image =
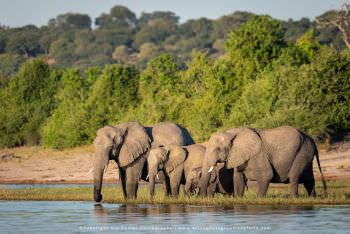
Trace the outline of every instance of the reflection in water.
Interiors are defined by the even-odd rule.
[[[221,233],[234,231],[240,233],[313,233],[342,233],[347,232],[350,221],[350,206],[336,206],[332,207],[322,206],[249,206],[236,206],[232,208],[224,208],[204,206],[184,205],[145,205],[95,204],[88,202],[56,202],[0,201],[0,229],[2,233],[16,233],[21,232],[48,233],[56,231],[72,233],[81,232],[111,232],[122,231],[128,233],[136,231],[140,233],[148,233],[159,231],[163,228],[183,233],[197,233],[201,231],[208,233],[216,232]]]

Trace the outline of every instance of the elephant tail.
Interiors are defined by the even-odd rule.
[[[315,146],[315,154],[318,166],[318,168],[320,172],[322,182],[324,190],[325,197],[326,195],[327,197],[328,192],[327,194],[327,187],[325,179],[323,174],[322,171],[319,158],[319,154],[317,149]]]

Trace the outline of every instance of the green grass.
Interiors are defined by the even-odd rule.
[[[103,189],[104,203],[120,203],[143,204],[180,204],[203,205],[221,206],[244,205],[320,205],[318,204],[331,205],[350,204],[350,181],[337,181],[328,183],[328,196],[323,196],[322,188],[318,182],[317,187],[318,197],[310,198],[305,195],[304,190],[301,185],[299,190],[300,196],[297,198],[290,198],[288,186],[270,186],[268,194],[266,198],[261,198],[256,196],[256,188],[252,187],[248,190],[243,198],[225,196],[218,194],[213,197],[185,197],[181,191],[179,198],[173,198],[165,196],[161,188],[158,187],[153,202],[150,198],[147,186],[141,186],[138,192],[138,198],[134,200],[125,201],[122,195],[121,189],[119,185],[111,186],[105,186]],[[49,201],[54,200],[65,201],[63,200],[76,201],[93,201],[92,192],[92,187],[72,187],[50,188],[20,188],[12,189],[0,187],[0,200],[42,200]]]

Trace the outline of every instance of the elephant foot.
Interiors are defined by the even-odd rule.
[[[101,202],[101,201],[103,197],[101,193],[101,190],[96,189],[94,192],[94,198],[95,202]]]
[[[136,199],[137,197],[138,184],[136,183],[126,183],[126,189],[127,199],[130,200]]]

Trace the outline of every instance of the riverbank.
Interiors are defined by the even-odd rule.
[[[92,192],[92,186],[77,186],[73,184],[92,184],[92,173],[93,150],[92,146],[88,146],[62,150],[45,149],[37,146],[35,147],[22,147],[0,150],[0,185],[0,200],[42,200],[51,201],[55,200],[62,201],[93,201]],[[235,204],[248,204],[257,205],[261,204],[272,205],[311,205],[322,204],[326,205],[345,204],[350,204],[350,141],[349,139],[335,143],[325,148],[320,147],[320,159],[323,171],[327,180],[329,189],[327,198],[322,196],[323,192],[318,181],[317,186],[318,197],[314,198],[305,197],[303,186],[300,187],[301,198],[290,198],[288,191],[288,185],[272,184],[267,198],[257,198],[254,184],[250,185],[245,197],[241,198],[225,197],[217,194],[214,198],[205,198],[195,197],[187,198],[182,194],[177,198],[167,198],[159,188],[153,202],[150,198],[147,187],[143,185],[139,188],[138,198],[127,203],[150,204],[187,204],[198,205],[231,206]],[[115,185],[118,181],[118,172],[115,163],[111,163],[105,176],[104,184],[113,184],[113,186],[104,186],[103,191],[104,203],[125,203],[119,184]],[[70,184],[59,187],[45,187],[27,186],[16,188],[5,184]],[[315,178],[319,180],[319,173],[316,162],[314,165]]]
[[[222,206],[230,206],[239,204],[246,205],[341,205],[350,204],[350,185],[349,181],[333,181],[328,183],[328,196],[323,196],[323,190],[320,183],[317,183],[317,197],[311,199],[305,195],[304,187],[300,186],[299,192],[301,197],[295,198],[290,198],[288,191],[288,185],[272,185],[269,189],[267,198],[260,198],[256,196],[256,187],[254,186],[249,188],[244,198],[238,198],[225,196],[218,194],[212,198],[192,197],[186,198],[181,191],[179,198],[170,198],[165,196],[161,188],[157,189],[153,202],[149,196],[149,192],[147,186],[141,186],[138,192],[138,198],[135,200],[127,201],[126,203],[137,204],[180,204],[199,205]],[[56,201],[89,201],[93,202],[92,191],[92,187],[47,187],[9,188],[5,185],[0,187],[0,200],[15,200]],[[113,186],[105,186],[103,189],[103,203],[125,203],[121,189],[119,185]]]
[[[0,150],[0,184],[50,184],[54,183],[67,184],[87,184],[92,183],[92,173],[93,147],[89,146],[80,147],[62,150],[46,149],[39,146],[32,147],[20,147]],[[114,164],[111,163],[105,176],[105,183],[116,183],[119,176]]]

